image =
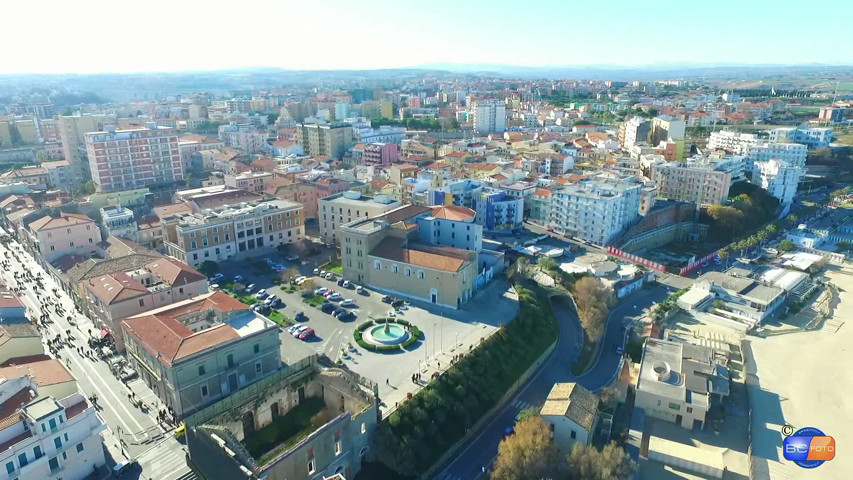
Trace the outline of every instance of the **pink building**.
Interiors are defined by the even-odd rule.
[[[335,178],[320,178],[315,181],[300,181],[286,185],[279,185],[274,189],[268,188],[266,192],[271,193],[280,199],[296,202],[303,206],[305,219],[318,219],[318,203],[320,199],[345,191],[349,190],[351,184],[347,181]]]
[[[117,130],[107,127],[109,131],[85,133],[85,138],[91,175],[98,192],[109,192],[133,189],[153,185],[170,183],[184,178],[178,140],[177,130],[173,128],[158,127],[153,123],[144,128],[125,130]]]
[[[76,254],[88,257],[96,253],[96,246],[102,239],[100,230],[93,220],[86,215],[69,213],[62,213],[57,217],[47,215],[30,223],[28,227],[36,248],[44,261],[50,262],[66,254]]]
[[[387,165],[395,163],[398,163],[398,146],[394,143],[370,143],[372,144],[365,145],[363,155],[363,165],[369,166],[374,165]]]

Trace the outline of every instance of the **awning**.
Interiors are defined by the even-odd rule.
[[[100,337],[103,338],[104,338],[110,335],[110,333],[109,329],[105,328],[102,328],[100,332]]]

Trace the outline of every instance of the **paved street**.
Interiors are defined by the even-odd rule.
[[[42,305],[31,285],[17,282],[13,274],[28,271],[35,275],[42,273],[47,293],[56,287],[60,295],[48,295],[61,304],[77,323],[76,327],[70,325],[64,317],[51,313],[52,323],[46,328],[46,335],[52,337],[70,330],[76,339],[73,347],[64,346],[60,351],[60,356],[77,380],[79,390],[88,396],[97,395],[100,407],[99,414],[108,427],[105,434],[108,462],[114,463],[129,457],[145,461],[145,453],[159,442],[163,442],[162,447],[180,449],[180,445],[158,425],[156,418],[157,405],[145,411],[132,405],[128,396],[131,390],[151,407],[154,400],[153,393],[139,380],[131,381],[126,388],[112,373],[105,361],[93,360],[78,354],[75,346],[84,346],[88,349],[86,342],[89,329],[94,334],[100,330],[88,319],[77,313],[71,300],[36,262],[15,242],[0,246],[0,256],[4,256],[8,251],[11,268],[0,273],[4,282],[10,287],[23,287],[21,299],[31,313],[42,311]],[[165,480],[175,480],[190,471],[184,462],[183,470],[168,476],[157,476]],[[18,254],[21,263],[15,261],[12,251]]]
[[[556,299],[553,304],[560,330],[560,334],[555,352],[545,363],[540,371],[479,431],[456,458],[436,475],[436,480],[466,480],[477,479],[483,476],[481,467],[490,465],[497,454],[497,449],[506,427],[513,425],[515,418],[523,408],[541,408],[554,382],[577,382],[593,391],[598,390],[610,383],[615,376],[620,357],[612,345],[623,342],[625,333],[623,322],[625,318],[639,314],[645,308],[665,298],[670,292],[665,285],[641,289],[625,298],[612,312],[608,320],[606,330],[597,361],[588,372],[578,377],[572,375],[570,367],[581,350],[582,329],[577,319],[564,300]]]

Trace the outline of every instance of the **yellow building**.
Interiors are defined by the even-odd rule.
[[[381,117],[385,119],[393,119],[393,105],[391,101],[385,100],[380,100],[379,103]]]

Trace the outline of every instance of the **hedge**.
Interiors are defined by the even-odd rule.
[[[361,324],[357,327],[357,332],[363,332],[365,330],[374,324],[375,323],[371,320],[367,320]],[[358,337],[362,336],[359,333]]]

